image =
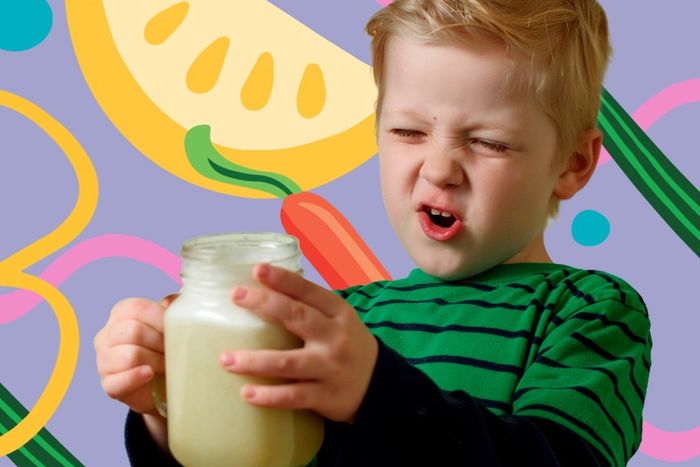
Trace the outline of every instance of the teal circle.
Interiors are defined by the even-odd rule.
[[[584,210],[577,214],[572,223],[571,229],[574,240],[581,245],[586,246],[596,246],[602,243],[608,238],[610,231],[610,224],[607,218],[599,212],[594,210]]]
[[[44,40],[51,30],[53,18],[51,7],[45,0],[0,0],[0,48],[9,51],[23,51],[33,48]]]

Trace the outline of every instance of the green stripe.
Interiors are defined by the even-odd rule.
[[[50,464],[53,465],[51,456],[43,449],[39,446],[34,437],[25,443],[22,447],[24,449],[37,459],[41,466]],[[16,417],[12,409],[6,406],[3,401],[0,401],[0,424],[11,429],[17,425]]]
[[[674,214],[657,195],[649,184],[635,173],[635,168],[621,155],[617,161],[619,165],[627,175],[630,180],[649,203],[680,238],[694,251],[700,255],[700,242],[687,227],[682,223],[681,219]],[[616,142],[609,141],[605,144],[611,152],[616,150],[622,153],[623,149],[620,149]],[[608,135],[610,140],[614,138],[612,130]],[[602,114],[599,118],[606,120]]]
[[[605,128],[609,129],[609,135],[621,151],[621,154],[625,156],[645,185],[647,185],[662,202],[664,207],[672,212],[678,217],[688,222],[688,220],[673,203],[669,200],[667,195],[658,185],[654,179],[644,168],[629,147],[624,142],[620,134],[615,129],[611,122],[607,119],[605,115],[600,115],[605,123]],[[693,227],[691,224],[689,228]]]
[[[665,183],[671,188],[670,192],[683,200],[678,204],[685,205],[689,208],[691,215],[698,215],[700,212],[700,208],[697,201],[692,198],[688,193],[681,188],[677,181],[670,177],[665,169],[659,164],[658,160],[667,160],[663,154],[653,142],[648,137],[642,142],[630,127],[630,122],[620,116],[617,109],[608,102],[603,101],[603,108],[612,118],[611,122],[613,127],[631,151],[635,149],[646,157],[636,157],[635,159],[648,167],[650,175],[653,178],[660,184]],[[641,131],[636,124],[634,126]],[[650,151],[654,153],[653,156]]]
[[[636,187],[645,198],[672,229],[684,242],[690,246],[696,243],[696,239],[691,231],[682,222],[681,218],[675,215],[667,206],[653,191],[648,183],[639,176],[630,162],[625,158],[621,156],[617,161],[621,168]],[[608,150],[622,152],[624,149],[620,149],[620,145],[613,141],[607,141]],[[692,213],[688,212],[689,208],[684,203],[680,202],[678,204],[687,208],[681,211],[682,215],[696,217]],[[612,134],[617,134],[612,125],[607,134],[612,138]],[[603,112],[600,118],[607,119],[607,112]],[[670,194],[675,195],[673,192],[665,191]],[[677,196],[673,196],[677,199]]]
[[[70,467],[72,464],[66,462],[61,455],[54,450],[38,433],[23,446],[25,448],[39,459],[42,465],[58,465]],[[0,418],[3,423],[11,427],[15,426],[22,420],[4,401],[0,400],[0,413],[5,416]]]
[[[697,211],[693,206],[694,202],[680,187],[674,180],[670,179],[664,171],[661,177],[660,175],[658,164],[654,165],[654,159],[647,157],[638,157],[636,160],[657,184],[660,188],[668,197],[671,203],[679,209],[683,216],[689,219],[692,224],[700,224],[700,216]],[[605,116],[611,125],[612,128],[621,140],[623,145],[633,151],[636,146],[638,153],[648,151],[644,148],[639,146],[641,144],[634,134],[629,128],[624,126],[616,115],[604,108]]]
[[[664,215],[662,211],[667,211],[675,217],[690,234],[690,237],[674,228],[676,232],[696,253],[700,255],[700,230],[691,223],[670,200],[634,157],[630,150],[626,147],[605,116],[601,113],[599,117],[603,123],[603,127],[607,129],[609,133],[607,134],[615,143],[621,154],[625,156],[631,164],[636,172],[641,178],[641,184],[635,184],[641,192],[641,185],[650,189],[660,202],[657,203],[645,196],[650,203],[668,223],[669,222],[668,215]],[[632,178],[628,172],[628,177]]]
[[[32,451],[41,457],[42,451],[54,461],[58,465],[69,467],[84,465],[68,451],[44,427],[27,444],[31,446],[32,441],[38,445]],[[0,411],[8,416],[10,421],[15,425],[19,423],[28,413],[27,409],[0,383]]]
[[[41,462],[33,456],[31,452],[24,447],[20,447],[20,448],[7,455],[16,465],[21,467],[28,466],[44,466]],[[3,423],[0,420],[0,433],[4,433],[10,430],[6,427],[5,427]]]
[[[598,116],[598,122],[605,135],[604,143],[613,158],[620,166],[631,181],[653,207],[676,233],[696,254],[700,255],[700,231],[692,220],[694,212],[700,201],[700,194],[677,169],[668,169],[670,162],[648,137],[641,139],[647,143],[642,143],[638,137],[643,132],[621,107],[615,108],[616,103],[607,91],[603,88],[601,110]],[[640,162],[640,157],[624,141],[623,137],[625,133],[635,142],[636,150],[644,155],[654,167],[656,172],[649,173]],[[688,216],[669,197],[674,191],[686,202],[691,211]],[[658,184],[664,179],[672,189],[664,191]],[[616,129],[615,121],[620,122],[621,132]]]
[[[674,189],[678,194],[696,214],[700,214],[700,193],[678,169],[674,166],[653,141],[625,111],[619,103],[604,89],[602,102],[605,107],[609,107],[613,116],[634,141],[638,148],[661,175]]]

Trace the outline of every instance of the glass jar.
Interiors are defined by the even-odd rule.
[[[168,308],[165,314],[165,345],[168,437],[171,451],[178,461],[188,467],[246,466],[283,467],[306,465],[320,448],[323,436],[323,421],[318,415],[310,411],[258,408],[247,403],[240,395],[241,387],[247,383],[277,384],[286,381],[232,374],[221,367],[219,357],[225,350],[248,349],[290,349],[302,346],[301,340],[280,326],[265,321],[253,313],[235,305],[230,296],[235,285],[258,285],[252,277],[252,266],[263,262],[301,273],[301,256],[296,237],[274,233],[235,233],[198,237],[185,242],[181,251],[183,284],[180,295]]]

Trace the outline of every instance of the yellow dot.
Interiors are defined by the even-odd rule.
[[[325,82],[321,68],[316,64],[309,64],[306,68],[299,87],[297,97],[297,109],[299,114],[303,117],[308,118],[312,118],[318,115],[322,110],[325,104],[326,98],[326,89]]]
[[[217,81],[222,68],[229,47],[230,41],[227,37],[222,37],[217,39],[204,49],[198,56],[191,65],[188,71],[186,80],[187,86],[193,93],[203,93],[207,92],[213,88]]]
[[[156,45],[163,43],[180,25],[188,13],[189,6],[188,2],[181,2],[162,11],[152,18],[147,24],[144,31],[144,39],[151,44]]]
[[[259,57],[244,84],[241,90],[241,101],[244,107],[250,110],[260,110],[268,103],[271,94],[274,78],[274,66],[272,54],[264,51]]]

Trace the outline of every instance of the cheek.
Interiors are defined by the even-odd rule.
[[[505,217],[516,219],[529,216],[543,203],[543,198],[549,199],[544,195],[548,181],[544,177],[538,176],[534,171],[518,170],[517,166],[499,170],[481,180],[481,189],[474,191],[480,193],[483,203],[489,206],[489,215],[494,218]]]

